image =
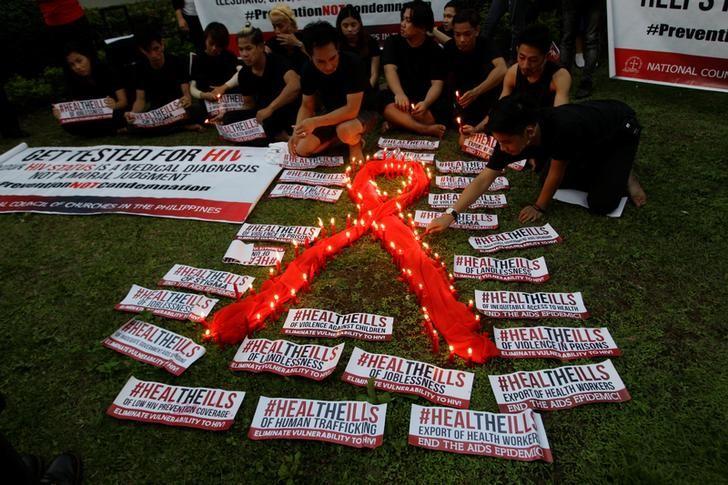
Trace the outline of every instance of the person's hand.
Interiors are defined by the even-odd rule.
[[[116,107],[116,103],[114,99],[110,97],[106,97],[104,100],[104,102],[108,108],[115,109]]]
[[[290,138],[289,136],[288,145],[289,154],[293,156],[297,156],[296,147],[300,139],[300,137],[295,134],[295,131],[294,133]]]
[[[428,108],[428,107],[424,101],[422,101],[416,104],[415,104],[413,110],[412,108],[411,114],[412,116],[417,117],[424,115]]]
[[[293,34],[286,34],[283,33],[275,35],[278,41],[281,45],[288,47],[293,47],[300,48],[302,45],[301,41]]]
[[[132,124],[134,120],[134,117],[135,113],[131,112],[127,112],[123,114],[128,124]]]
[[[178,26],[180,30],[184,32],[188,32],[190,31],[189,26],[187,22],[182,15],[179,15],[177,21],[178,19]]]
[[[215,87],[213,87],[212,91],[209,93],[216,99],[220,96],[224,95],[227,89],[227,86],[223,84],[223,85]]]
[[[543,212],[539,211],[537,208],[532,205],[528,205],[521,210],[519,214],[519,221],[522,223],[530,222],[534,222],[540,220],[543,216]]]
[[[457,100],[458,104],[463,108],[467,108],[471,104],[477,99],[478,95],[477,91],[475,89],[471,89],[462,94]]]
[[[425,234],[433,234],[445,231],[452,223],[454,221],[454,217],[449,214],[445,214],[432,220],[427,226]]]
[[[61,112],[60,111],[56,106],[52,106],[52,111],[53,115],[56,119],[60,121],[61,116]]]
[[[312,133],[318,126],[316,123],[315,118],[307,118],[296,125],[294,129],[294,134],[301,138],[305,137]]]
[[[402,94],[403,95],[395,95],[394,101],[397,108],[401,111],[406,112],[410,112],[410,101],[406,95]]]
[[[191,97],[187,95],[185,95],[178,99],[182,108],[187,108],[191,106],[191,101],[192,103]]]
[[[257,111],[256,116],[256,120],[257,120],[259,124],[261,124],[267,119],[271,117],[273,113],[273,110],[268,107],[261,109]]]
[[[473,125],[466,124],[461,127],[461,133],[466,136],[470,136],[478,132],[478,130],[476,126],[471,126]]]
[[[199,97],[203,100],[213,102],[217,102],[218,100],[217,96],[216,96],[211,92],[201,92]]]
[[[218,114],[214,116],[207,120],[208,125],[209,124],[215,124],[215,125],[219,124],[223,124],[224,116],[225,113],[221,112],[218,113]]]

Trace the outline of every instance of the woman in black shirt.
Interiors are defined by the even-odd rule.
[[[340,45],[340,50],[351,52],[357,55],[364,61],[367,72],[369,72],[369,82],[372,89],[376,90],[379,81],[381,58],[381,53],[378,42],[370,35],[365,32],[360,14],[350,3],[340,10],[336,23],[336,27],[342,38]]]

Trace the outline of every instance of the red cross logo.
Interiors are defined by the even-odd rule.
[[[640,73],[642,66],[642,62],[641,58],[635,56],[629,57],[625,63],[624,72],[635,73]]]

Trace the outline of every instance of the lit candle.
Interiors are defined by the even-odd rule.
[[[325,233],[326,233],[324,224],[321,218],[319,216],[318,220],[318,224],[320,229],[320,235],[321,237],[325,237]]]
[[[468,308],[472,310],[472,309],[474,305],[474,302],[471,298],[468,302]]]
[[[351,243],[350,236],[350,232],[348,231],[346,231],[347,244],[350,244]]]
[[[438,355],[439,351],[439,336],[437,330],[433,329],[432,332],[433,353]]]
[[[471,347],[468,347],[467,353],[468,351],[468,357],[467,362],[468,366],[472,366],[473,362],[472,359],[472,355],[473,351]]]
[[[351,227],[351,214],[349,213],[347,214],[346,223],[346,227],[347,229]]]
[[[331,232],[332,236],[336,231],[335,220],[333,217],[330,220],[330,224]]]
[[[270,269],[269,267],[269,276],[270,278],[274,277],[275,273],[275,269],[271,267]]]
[[[210,339],[211,337],[211,331],[210,329],[206,329],[206,331],[204,333],[204,338],[206,339]]]
[[[299,246],[298,242],[294,240],[293,242],[294,250],[294,256],[297,257],[298,257],[299,253]]]
[[[455,355],[454,351],[454,347],[453,345],[449,345],[448,350],[449,348],[449,352],[448,361],[450,364],[454,363],[454,359]]]

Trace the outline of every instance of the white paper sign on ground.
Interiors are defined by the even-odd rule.
[[[372,341],[382,341],[391,340],[394,321],[393,317],[364,313],[339,314],[331,311],[311,308],[290,309],[283,327],[282,332],[286,335],[292,335],[304,337],[337,338],[346,337]]]
[[[53,105],[60,113],[60,123],[65,124],[98,120],[112,118],[113,114],[113,109],[108,106],[104,97],[98,99],[80,100],[54,104]]]
[[[278,183],[272,190],[269,195],[270,198],[283,198],[306,199],[330,203],[335,203],[340,197],[343,191],[342,189],[334,189],[319,185],[315,186],[298,184]]]
[[[278,263],[281,263],[285,253],[285,248],[269,246],[256,246],[253,244],[247,244],[239,240],[233,240],[230,245],[223,258],[223,262],[248,266],[274,266]]]
[[[174,375],[179,376],[193,363],[205,354],[205,348],[188,338],[143,321],[132,318],[102,342],[104,346],[141,362],[162,368]]]
[[[587,193],[582,191],[567,189],[558,189],[552,198],[554,199],[568,204],[577,205],[588,209],[589,207],[587,200]],[[627,197],[622,197],[616,209],[607,215],[607,217],[617,218],[621,217],[627,201]]]
[[[213,101],[205,100],[205,106],[209,117],[213,117],[227,112],[238,111],[246,109],[243,97],[241,94],[225,94],[220,96],[217,101]]]
[[[266,135],[262,125],[254,118],[250,119],[244,120],[226,125],[217,124],[215,125],[219,135],[224,140],[239,143],[243,143],[255,140],[264,139]]]
[[[483,280],[493,280],[509,282],[513,281],[535,283],[541,283],[550,279],[544,256],[531,260],[519,257],[502,260],[490,257],[478,257],[466,255],[455,255],[454,260],[453,273],[456,278],[467,278]]]
[[[397,148],[405,150],[437,150],[439,146],[439,140],[416,139],[406,140],[380,137],[378,141],[378,146],[381,148],[393,149]]]
[[[321,228],[310,226],[288,226],[264,224],[252,224],[244,223],[236,234],[236,239],[243,240],[268,241],[289,243],[296,242],[303,245],[306,240],[312,242],[319,234]]]
[[[187,118],[187,113],[178,98],[176,100],[156,109],[145,112],[136,113],[132,112],[129,113],[131,117],[133,126],[137,128],[155,128],[169,125],[181,120]]]
[[[531,461],[542,460],[548,463],[553,462],[552,454],[540,415],[529,409],[517,414],[499,414],[480,411],[464,410],[440,407],[426,407],[413,404],[411,410],[408,441],[410,445],[433,450],[445,451],[454,453],[495,457],[520,461]]]
[[[124,299],[115,306],[116,310],[139,313],[145,311],[149,311],[155,315],[180,320],[190,320],[196,322],[201,322],[206,318],[214,306],[219,300],[200,295],[164,290],[151,290],[134,284]]]
[[[248,276],[235,274],[223,271],[197,268],[185,265],[175,264],[158,283],[159,286],[167,286],[190,289],[190,290],[214,294],[230,298],[236,298],[244,293],[249,289],[255,278]]]
[[[496,138],[482,133],[477,133],[470,136],[466,137],[463,143],[462,150],[466,153],[487,160],[492,155],[497,144]]]
[[[549,223],[542,226],[525,227],[508,232],[483,236],[470,237],[469,242],[472,247],[482,253],[493,253],[502,250],[526,248],[560,243],[562,239]]]
[[[285,169],[279,179],[280,182],[297,183],[312,185],[337,186],[341,187],[346,185],[349,181],[349,179],[345,173],[340,173],[336,172],[330,173],[310,171]]]
[[[376,448],[382,444],[385,425],[387,404],[375,405],[361,401],[324,401],[290,398],[271,398],[261,395],[248,435],[251,440],[289,439],[323,441],[358,448]]]
[[[473,213],[458,213],[458,222],[453,222],[449,228],[472,230],[493,230],[498,228],[498,216],[493,214]],[[414,221],[417,227],[427,227],[431,221],[438,217],[442,216],[444,212],[429,211],[415,210]]]
[[[122,389],[106,412],[110,416],[120,419],[194,428],[212,431],[222,431],[230,428],[245,396],[245,392],[196,387],[175,386],[162,383],[139,380],[132,376]]]
[[[589,315],[580,292],[562,293],[552,293],[546,292],[530,293],[496,290],[498,291],[487,291],[475,290],[476,308],[489,318],[558,318],[587,319]]]
[[[494,208],[502,208],[507,206],[506,196],[503,194],[483,194],[473,203],[469,207],[469,209]],[[446,208],[453,207],[460,195],[459,193],[430,193],[428,196],[428,202],[432,208]]]
[[[539,327],[493,328],[493,335],[496,346],[504,358],[552,358],[564,360],[599,357],[610,357],[622,355],[607,328],[550,327],[538,326]]]
[[[386,149],[380,149],[372,155],[372,159],[377,160],[384,160],[384,159],[400,161],[411,161],[429,164],[434,163],[435,157],[434,153],[428,153],[407,151],[398,149],[394,149],[390,150]]]
[[[370,378],[375,378],[374,385],[377,389],[393,392],[417,395],[437,404],[461,408],[468,408],[470,401],[474,377],[473,373],[455,369],[444,369],[428,363],[410,360],[390,355],[370,353],[356,347],[352,353],[342,378],[343,381],[357,386],[366,387]]]
[[[435,176],[435,182],[436,186],[442,189],[446,189],[450,190],[457,189],[465,189],[474,179],[474,177],[458,176]],[[498,176],[487,190],[493,192],[503,190],[509,190],[510,188],[509,182],[507,178],[502,176]]]
[[[507,167],[511,169],[519,172],[524,170],[526,166],[527,161],[528,160],[524,159],[519,161],[508,164]]]
[[[502,375],[489,375],[490,384],[501,412],[516,413],[529,408],[545,411],[568,409],[590,403],[622,402],[630,400],[631,397],[610,359],[598,364],[575,365],[529,372],[523,371]]]
[[[449,174],[478,174],[487,168],[487,162],[481,160],[459,161],[444,161],[436,160],[436,168],[439,172]]]

